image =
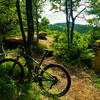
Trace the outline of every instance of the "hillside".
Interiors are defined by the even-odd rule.
[[[57,30],[61,32],[64,32],[65,30],[66,23],[57,23],[55,24],[50,24],[49,27],[50,30]],[[75,24],[75,31],[76,31],[80,33],[87,33],[90,29],[91,28],[86,25]]]

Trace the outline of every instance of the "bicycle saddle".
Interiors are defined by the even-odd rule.
[[[53,52],[53,50],[48,49],[44,49],[44,51],[49,52]]]
[[[46,57],[50,57],[53,56],[53,50],[48,49],[44,49],[45,53],[46,51],[47,53]]]

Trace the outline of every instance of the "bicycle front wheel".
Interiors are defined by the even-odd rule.
[[[54,64],[49,64],[51,65],[46,66],[41,73],[41,79],[39,84],[42,89],[46,91],[44,92],[48,94],[48,95],[55,96],[59,97],[65,95],[68,91],[70,88],[71,83],[71,79],[66,69],[62,66]]]
[[[7,59],[4,59],[0,61],[0,74],[5,75],[6,74],[11,77],[11,78],[17,82],[19,82],[23,81],[24,74],[24,70],[21,64],[17,61],[13,59],[9,59],[11,58]]]

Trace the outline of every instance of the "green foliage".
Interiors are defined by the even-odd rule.
[[[100,28],[99,27],[95,27],[89,31],[90,39],[90,44],[95,44],[96,40],[100,40]]]
[[[94,17],[93,18],[88,20],[89,25],[93,27],[92,28],[89,33],[90,33],[91,37],[91,44],[94,44],[96,40],[100,39],[100,1],[98,0],[90,0],[90,3],[89,10],[87,10],[87,12],[89,15],[93,15]]]
[[[65,32],[66,23],[57,23],[53,25],[49,25],[49,29],[53,31],[57,31],[56,30],[61,32]],[[75,24],[75,31],[76,31],[82,34],[85,33],[86,33],[92,28],[85,25]]]
[[[2,50],[2,47],[0,45],[0,60],[4,59],[5,56]]]
[[[68,9],[69,11],[71,7],[71,3],[70,0],[65,1],[67,0],[50,0],[51,4],[51,10],[62,11],[65,13],[65,2],[67,2]],[[72,0],[73,4],[72,5],[73,10],[74,9],[75,12],[79,6],[81,0]]]
[[[0,74],[0,99],[3,100],[41,100],[40,97],[41,97],[41,93],[40,90],[35,89],[36,87],[35,83],[34,85],[33,82],[22,84],[19,85],[19,87],[16,87],[15,81],[11,79],[10,78],[9,76],[5,75],[1,76]],[[20,92],[20,96],[19,94]]]
[[[0,5],[0,33],[4,34],[11,33],[12,33],[12,30],[14,30],[14,25],[16,25],[17,21],[16,8],[16,6],[12,4],[15,4],[16,1],[14,0],[10,1],[12,0],[8,0],[4,1],[6,0],[1,0]],[[17,27],[16,28],[17,30]]]
[[[40,27],[40,31],[42,31],[46,32],[46,31],[48,28],[48,24],[50,23],[48,19],[45,17],[41,19]]]
[[[95,22],[94,25],[100,25],[100,23],[98,22],[97,21],[98,20],[100,20],[100,1],[98,0],[90,0],[90,4],[89,8],[91,8],[87,11],[88,13],[89,14],[96,15],[92,20],[96,21],[97,22],[96,24]],[[92,25],[93,25],[93,24],[92,24]]]
[[[58,25],[54,24],[53,26],[52,24],[48,26],[50,30],[54,31],[58,31],[63,32],[65,31],[65,27]]]
[[[0,60],[4,59],[5,55],[4,54],[0,52]]]
[[[100,76],[96,75],[93,75],[92,79],[92,83],[97,87],[100,88]]]
[[[5,75],[1,74],[4,70],[2,69],[4,68],[1,68],[2,67],[4,66],[0,66],[0,94],[0,99],[3,100],[41,100],[40,97],[41,97],[41,93],[40,90],[36,89],[37,85],[36,87],[36,84],[33,84],[33,81],[29,82],[30,83],[16,84],[16,80],[12,80],[11,77],[7,76],[9,75],[3,74]],[[24,60],[23,59],[19,60],[22,62],[20,63],[26,63],[22,61]],[[9,67],[10,63],[7,65],[8,69],[9,69]],[[26,70],[25,73],[26,75]],[[17,71],[16,72],[17,74]]]
[[[44,49],[45,47],[46,49],[46,46],[40,43],[34,42],[33,48],[34,54],[36,54],[38,56],[42,54]]]
[[[20,86],[20,90],[21,94],[17,99],[18,100],[41,100],[41,99],[40,96],[41,98],[41,94],[40,90],[35,89],[36,85],[34,84],[32,83],[34,82],[29,82],[31,83],[26,83]]]
[[[16,98],[17,93],[17,89],[14,81],[11,79],[6,75],[1,76],[0,74],[0,99],[3,100],[15,100]]]
[[[67,36],[64,34],[56,32],[54,35],[54,41],[53,46],[55,49],[55,55],[62,59],[63,64],[75,65],[75,64],[79,66],[83,66],[85,65],[91,67],[92,67],[92,62],[94,57],[93,53],[94,54],[90,49],[87,49],[88,47],[89,42],[90,44],[89,40],[90,36],[86,34],[80,34],[76,32],[75,33],[73,41],[73,43],[69,49],[68,50],[67,40]]]

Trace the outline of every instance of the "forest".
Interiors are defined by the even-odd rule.
[[[100,0],[0,0],[0,100],[100,100]],[[52,24],[48,17],[44,16],[45,12],[44,9],[48,2],[50,5],[50,10],[55,16],[55,13],[63,12],[65,14],[66,18],[65,22]],[[75,24],[78,18],[82,19],[89,24],[84,25],[80,24]],[[92,16],[87,19],[85,16]],[[63,17],[60,18],[63,19]]]
[[[65,32],[64,26],[65,27],[66,27],[66,23],[57,23],[55,24],[51,24],[48,26],[50,30],[53,30],[51,31],[55,30],[54,31],[57,30],[61,32]],[[75,24],[75,31],[76,31],[83,34],[84,33],[88,33],[88,31],[92,28],[87,25]]]

